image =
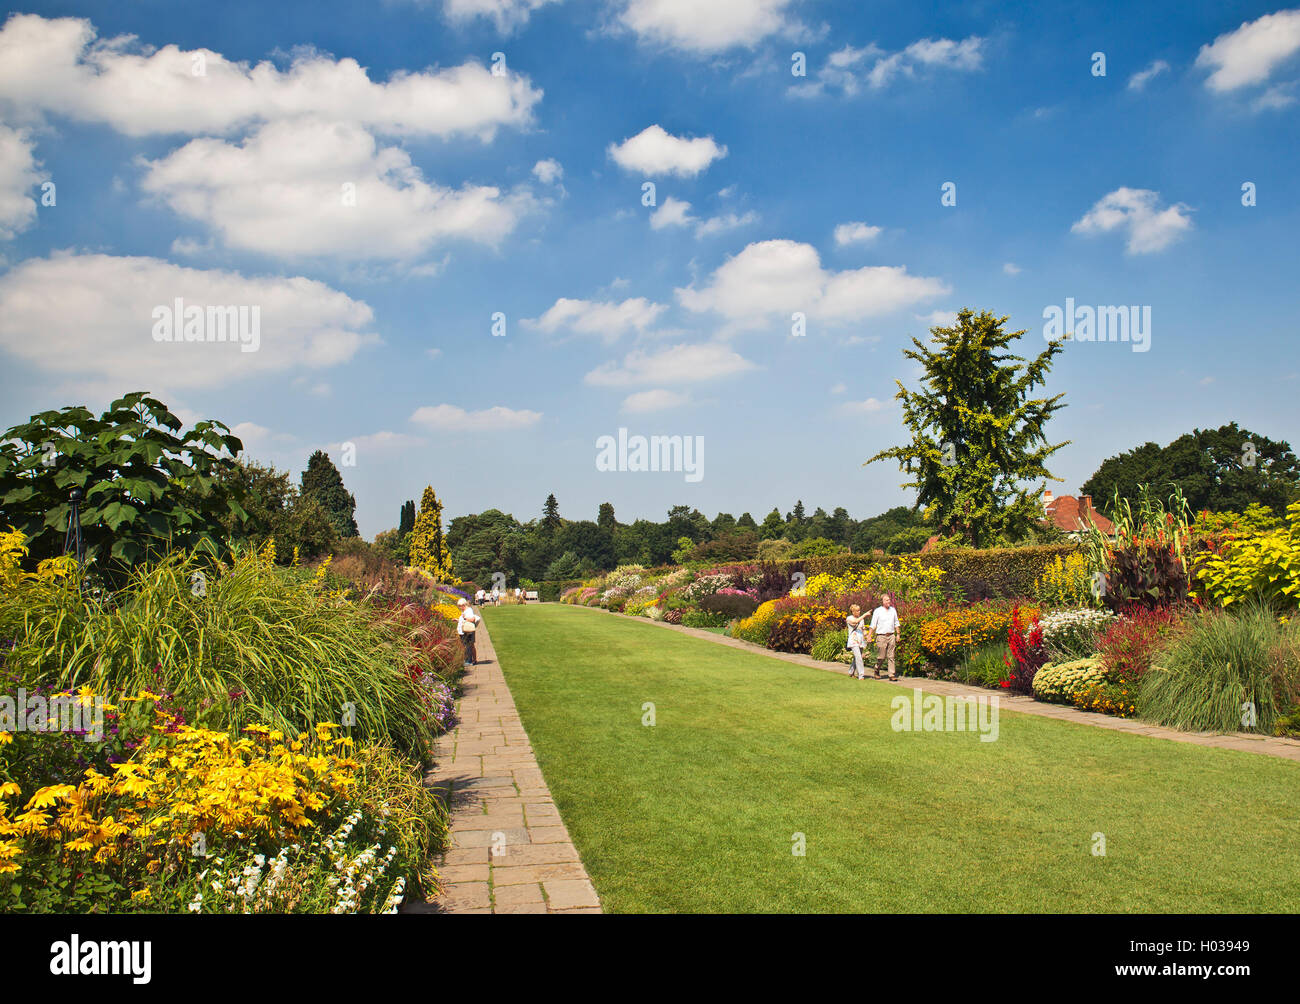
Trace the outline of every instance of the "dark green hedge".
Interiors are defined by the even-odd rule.
[[[563,580],[544,580],[539,582],[537,591],[541,601],[548,602],[557,602],[561,594],[566,590],[582,584],[583,579],[565,579]]]

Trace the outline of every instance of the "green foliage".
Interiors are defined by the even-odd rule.
[[[582,565],[576,553],[572,551],[567,551],[558,558],[551,562],[546,571],[546,580],[572,579],[579,577],[582,571]]]
[[[410,564],[410,551],[409,534],[402,534],[400,529],[391,529],[377,533],[374,540],[374,545],[384,555],[386,559],[398,565],[405,566]]]
[[[71,512],[69,493],[76,488],[84,493],[79,519],[88,560],[113,581],[120,581],[132,564],[172,547],[218,550],[228,522],[240,522],[246,517],[236,485],[229,478],[242,444],[221,421],[201,421],[187,431],[162,402],[136,391],[117,400],[98,417],[82,406],[43,412],[0,435],[0,525],[13,525],[26,535],[33,561],[61,555]]]
[[[1225,608],[1254,600],[1265,604],[1277,612],[1295,609],[1300,603],[1300,501],[1288,506],[1288,523],[1285,527],[1248,534],[1226,543],[1221,554],[1208,553],[1196,560],[1194,565],[1198,594]]]
[[[1154,723],[1188,731],[1232,732],[1239,731],[1271,733],[1279,711],[1274,690],[1273,659],[1283,629],[1268,609],[1254,604],[1234,615],[1209,611],[1189,619],[1182,630],[1174,634],[1149,670],[1142,677],[1137,702],[1139,716]],[[1254,723],[1246,716],[1253,709]]]
[[[846,548],[824,537],[806,537],[791,548],[787,556],[792,559],[839,554],[848,552]]]
[[[1111,499],[1116,495],[1136,505],[1143,484],[1178,485],[1193,511],[1242,512],[1254,502],[1280,512],[1300,495],[1300,462],[1287,444],[1238,427],[1234,421],[1215,430],[1193,430],[1163,448],[1150,442],[1105,461],[1083,485],[1080,492],[1101,499]]]
[[[684,626],[699,628],[722,627],[727,623],[727,618],[722,614],[701,609],[689,610],[683,612],[680,623]]]
[[[290,564],[296,552],[300,561],[310,561],[329,553],[340,538],[334,525],[316,497],[303,495],[292,482],[288,473],[250,461],[241,461],[228,470],[224,479],[238,497],[242,497],[247,518],[242,520],[229,515],[224,523],[230,541],[259,547],[271,538],[276,542],[277,560],[282,564]]]
[[[317,450],[310,456],[307,469],[300,474],[303,497],[316,500],[325,512],[340,539],[359,536],[354,516],[356,503],[353,495],[346,490],[341,474],[324,451]]]
[[[357,736],[387,739],[404,751],[422,757],[430,734],[420,699],[404,668],[419,661],[399,629],[377,620],[367,607],[331,598],[297,569],[279,569],[264,558],[249,553],[228,564],[206,562],[194,553],[172,552],[160,560],[138,566],[125,586],[103,604],[87,598],[72,584],[50,579],[30,580],[20,588],[0,590],[0,622],[17,642],[6,662],[28,686],[95,687],[98,693],[136,693],[143,689],[169,689],[183,705],[194,707],[205,701],[228,709],[230,728],[258,721],[294,734],[322,722],[338,722],[348,706],[355,708]]]
[[[794,545],[788,540],[784,538],[771,538],[762,540],[758,544],[756,550],[756,556],[759,561],[766,562],[790,560],[791,553]]]
[[[964,683],[990,688],[1000,688],[1003,682],[1009,679],[1010,673],[1008,665],[1010,650],[1005,642],[993,642],[981,646],[968,652],[962,664],[954,675],[957,680]]]
[[[401,507],[399,522],[397,529],[398,537],[404,537],[414,529],[416,514],[415,504],[413,500],[407,500]]]
[[[847,627],[829,625],[816,632],[810,651],[811,658],[821,661],[837,662],[851,665],[853,660],[852,652],[846,648]],[[864,654],[864,660],[868,657]]]
[[[678,538],[677,543],[677,548],[673,551],[671,556],[674,563],[683,564],[690,560],[695,547],[695,543],[689,536],[683,536]]]
[[[904,423],[911,430],[912,442],[876,453],[867,463],[893,458],[914,479],[901,486],[914,489],[928,519],[943,535],[956,534],[973,546],[984,547],[1002,540],[1020,540],[1040,516],[1039,496],[1023,488],[1024,481],[1054,477],[1045,465],[1048,458],[1067,443],[1050,445],[1044,432],[1047,421],[1061,406],[1059,394],[1049,399],[1031,396],[1044,381],[1054,356],[1060,352],[1065,339],[1054,340],[1031,362],[1006,351],[1025,331],[1007,332],[1002,329],[1008,318],[962,309],[954,326],[931,328],[932,348],[913,338],[913,348],[903,354],[924,367],[923,390],[912,392],[898,382],[897,398],[902,402]]]

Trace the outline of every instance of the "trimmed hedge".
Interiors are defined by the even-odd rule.
[[[957,548],[941,548],[917,556],[923,565],[942,567],[948,573],[942,585],[946,589],[959,586],[968,600],[1033,596],[1035,583],[1050,563],[1079,549],[1075,542],[981,550]],[[808,576],[822,573],[837,575],[862,571],[877,565],[895,563],[902,556],[889,556],[878,552],[817,557],[774,563],[786,570],[797,563]]]
[[[544,580],[538,583],[537,591],[539,600],[549,602],[558,602],[561,594],[568,589],[582,585],[583,579],[563,579],[561,580]]]

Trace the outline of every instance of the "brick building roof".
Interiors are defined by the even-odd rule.
[[[1112,522],[1095,510],[1090,495],[1076,497],[1067,495],[1053,496],[1050,490],[1044,492],[1043,500],[1047,521],[1066,532],[1075,532],[1089,529],[1090,519],[1102,533],[1111,534],[1114,528]]]

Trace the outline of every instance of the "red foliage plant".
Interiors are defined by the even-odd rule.
[[[1004,685],[1016,693],[1032,695],[1032,684],[1037,672],[1047,661],[1047,654],[1042,641],[1042,630],[1036,614],[1028,626],[1021,622],[1019,605],[1015,605],[1012,614],[1012,622],[1008,630],[1008,644],[1012,652],[1007,662],[1011,677]]]
[[[1157,647],[1179,624],[1178,611],[1165,608],[1150,609],[1133,608],[1109,628],[1099,641],[1098,647],[1105,669],[1125,682],[1135,682],[1149,669]]]

